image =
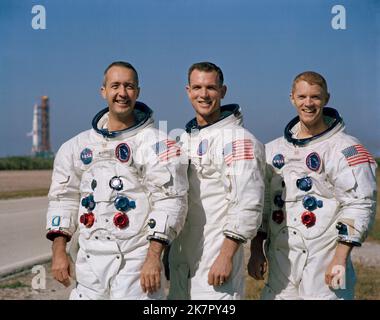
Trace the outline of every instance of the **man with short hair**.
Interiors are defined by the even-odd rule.
[[[181,233],[171,246],[170,254],[170,284],[169,299],[240,299],[244,297],[244,262],[243,243],[254,237],[260,225],[264,191],[264,150],[262,144],[250,133],[242,127],[242,117],[240,107],[236,104],[220,106],[228,88],[223,83],[223,74],[220,68],[209,62],[202,62],[191,65],[188,75],[188,84],[186,88],[189,99],[197,116],[186,125],[186,132],[181,136],[182,149],[189,156],[189,208],[186,223]]]
[[[67,286],[72,272],[66,250],[66,244],[78,228],[79,236],[79,248],[76,261],[76,275],[77,285],[70,295],[70,299],[164,299],[164,277],[162,276],[161,255],[163,248],[175,238],[183,226],[187,207],[187,190],[188,186],[186,173],[187,165],[182,165],[180,151],[175,142],[153,127],[152,110],[146,105],[137,101],[140,91],[137,73],[134,67],[127,62],[117,61],[108,66],[104,73],[104,82],[100,92],[109,105],[95,116],[92,122],[93,128],[79,134],[62,145],[56,156],[49,197],[49,205],[47,215],[47,238],[53,241],[52,271],[55,279]]]
[[[248,266],[249,275],[261,281],[268,267],[263,249],[263,240],[268,239],[265,245],[269,268],[269,277],[262,294],[262,299],[354,299],[355,276],[350,256],[353,247],[360,246],[365,239],[374,220],[376,204],[376,164],[374,158],[357,139],[346,134],[342,118],[335,109],[326,107],[330,97],[325,79],[319,73],[308,71],[300,74],[294,78],[290,99],[299,114],[285,128],[284,136],[266,144],[266,194],[262,228],[251,244],[251,256]]]

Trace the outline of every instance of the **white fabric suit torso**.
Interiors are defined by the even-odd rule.
[[[355,278],[350,258],[347,264],[345,289],[332,290],[323,282],[327,267],[332,260],[338,240],[360,245],[365,238],[375,213],[375,200],[376,188],[375,173],[376,165],[372,157],[364,151],[362,156],[351,152],[356,145],[362,148],[358,140],[344,133],[344,124],[340,120],[326,132],[306,143],[297,144],[297,140],[289,141],[282,137],[265,145],[267,162],[265,207],[263,217],[263,231],[268,232],[267,254],[269,262],[269,279],[262,295],[262,299],[353,299]],[[333,108],[325,108],[331,123],[339,117]],[[297,132],[299,124],[294,124],[288,132],[288,136]],[[337,223],[341,223],[344,228],[339,232],[336,227]]]
[[[261,222],[262,209],[264,196],[264,153],[263,146],[255,137],[242,127],[242,120],[239,107],[235,105],[222,106],[222,119],[211,125],[182,135],[182,149],[189,157],[189,167],[188,171],[189,185],[189,209],[184,229],[173,243],[170,252],[170,299],[241,299],[244,295],[244,264],[243,249],[241,245],[233,260],[233,270],[229,280],[219,287],[209,286],[208,281],[208,273],[219,252],[226,235],[244,242],[254,237]]]
[[[150,109],[141,103],[137,103],[135,111],[140,119],[136,125],[114,137],[103,136],[100,131],[107,123],[108,113],[104,112],[100,115],[95,128],[82,133],[62,145],[56,157],[49,197],[49,206],[47,216],[48,239],[61,234],[70,238],[76,230],[79,235],[79,249],[76,264],[77,287],[71,294],[71,299],[159,299],[164,298],[164,282],[159,291],[152,295],[143,293],[140,284],[140,270],[145,259],[149,242],[146,238],[154,238],[170,243],[183,227],[187,206],[187,190],[186,165],[181,164],[179,148],[162,133],[154,128]],[[92,213],[94,218],[92,225],[84,225],[83,213]],[[125,225],[119,225],[114,220],[117,214],[129,220]],[[121,206],[116,197],[127,197],[130,207]],[[90,197],[93,203],[91,208],[83,207],[83,199]]]

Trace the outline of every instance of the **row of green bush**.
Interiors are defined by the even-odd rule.
[[[0,170],[36,170],[53,169],[53,163],[54,159],[52,158],[29,157],[25,156],[19,156],[15,157],[0,158]]]

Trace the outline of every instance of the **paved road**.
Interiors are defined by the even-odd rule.
[[[30,198],[6,200],[0,200],[0,276],[28,264],[38,263],[38,261],[49,259],[51,248],[51,242],[45,238],[45,219],[47,207],[47,197],[37,197],[35,198]]]

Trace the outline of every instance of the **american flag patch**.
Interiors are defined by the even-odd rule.
[[[160,161],[168,161],[169,159],[180,155],[180,148],[177,146],[175,141],[166,139],[156,143],[153,147],[154,150],[158,157]]]
[[[247,160],[254,159],[253,150],[253,143],[251,140],[247,139],[239,139],[241,140],[236,140],[230,143],[226,144],[223,151],[224,159],[227,165],[230,165],[232,162],[242,160]]]
[[[349,166],[354,166],[363,163],[375,163],[375,161],[373,157],[366,149],[366,148],[359,144],[358,144],[351,146],[342,150],[343,155],[344,155],[348,162]]]

